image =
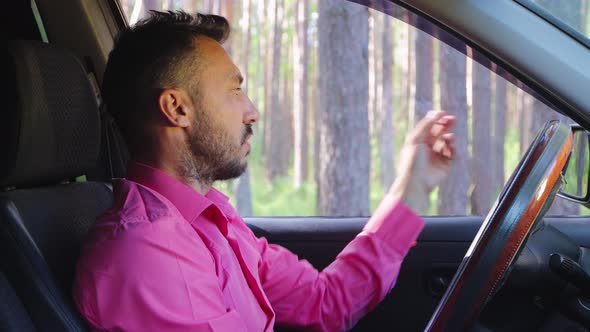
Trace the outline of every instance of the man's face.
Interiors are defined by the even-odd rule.
[[[197,40],[202,64],[195,75],[198,80],[198,92],[191,92],[193,102],[194,118],[191,125],[188,129],[187,143],[189,156],[192,160],[196,173],[200,180],[209,181],[223,180],[238,177],[245,171],[247,164],[246,157],[251,149],[248,141],[252,134],[251,123],[258,120],[259,115],[254,106],[241,87],[243,79],[239,71],[223,48],[214,40],[207,38],[198,38]]]

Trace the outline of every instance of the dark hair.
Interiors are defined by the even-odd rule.
[[[130,151],[133,155],[135,143],[143,139],[142,126],[152,110],[157,106],[157,98],[163,88],[185,88],[197,94],[197,82],[192,81],[200,63],[195,38],[199,36],[205,36],[222,43],[228,38],[230,31],[229,23],[223,16],[198,14],[194,16],[182,11],[171,11],[165,12],[151,11],[150,16],[141,20],[136,24],[120,32],[116,38],[114,48],[110,53],[103,79],[103,94],[107,109],[111,112],[130,146]]]

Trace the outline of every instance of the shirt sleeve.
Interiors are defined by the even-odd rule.
[[[222,292],[216,275],[214,262],[203,242],[193,236],[174,231],[172,227],[158,227],[158,225],[130,225],[128,229],[122,232],[113,239],[101,240],[91,247],[86,249],[85,260],[78,266],[74,296],[78,309],[94,329],[102,331],[205,331],[209,332],[222,331],[245,331],[245,325],[239,312],[225,308]]]
[[[297,256],[281,246],[270,244],[263,238],[257,239],[262,259],[259,270],[263,288],[276,313],[277,324],[290,327],[296,327],[316,331],[340,331],[352,328],[365,314],[376,306],[392,288],[398,275],[402,261],[423,227],[423,221],[406,206],[387,194],[360,234],[344,248],[332,264],[319,273],[308,261],[299,260]]]

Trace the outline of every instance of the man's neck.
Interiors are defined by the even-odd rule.
[[[174,175],[174,176],[186,185],[192,188],[203,195],[205,195],[208,193],[212,186],[212,184],[204,184],[199,181],[195,179],[179,178]]]
[[[158,169],[162,171],[175,178],[184,184],[192,188],[199,193],[203,195],[206,195],[212,187],[212,183],[206,183],[193,174],[190,176],[184,175],[188,172],[184,172],[180,169],[183,167],[177,164],[173,163],[168,163],[161,160],[152,160],[148,158],[133,158],[137,161]]]

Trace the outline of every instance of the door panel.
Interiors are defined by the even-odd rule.
[[[449,281],[462,259],[483,218],[467,217],[448,218],[434,217],[425,219],[426,225],[415,247],[411,249],[404,263],[396,286],[381,304],[358,324],[354,331],[374,331],[394,329],[400,331],[417,331],[422,330],[434,309],[442,292],[441,285]],[[289,249],[321,270],[332,262],[338,253],[362,230],[368,218],[247,218],[246,221],[257,235],[266,237],[270,242],[279,244]]]
[[[358,323],[353,331],[422,331],[435,308],[446,285],[450,280],[462,259],[483,220],[483,217],[425,217],[425,227],[419,238],[416,246],[411,249],[404,262],[395,287],[379,306]],[[246,218],[247,223],[257,236],[264,236],[272,243],[277,243],[289,249],[321,270],[332,262],[338,253],[362,230],[368,218]],[[554,226],[585,247],[590,247],[590,218],[545,218],[546,222]]]

